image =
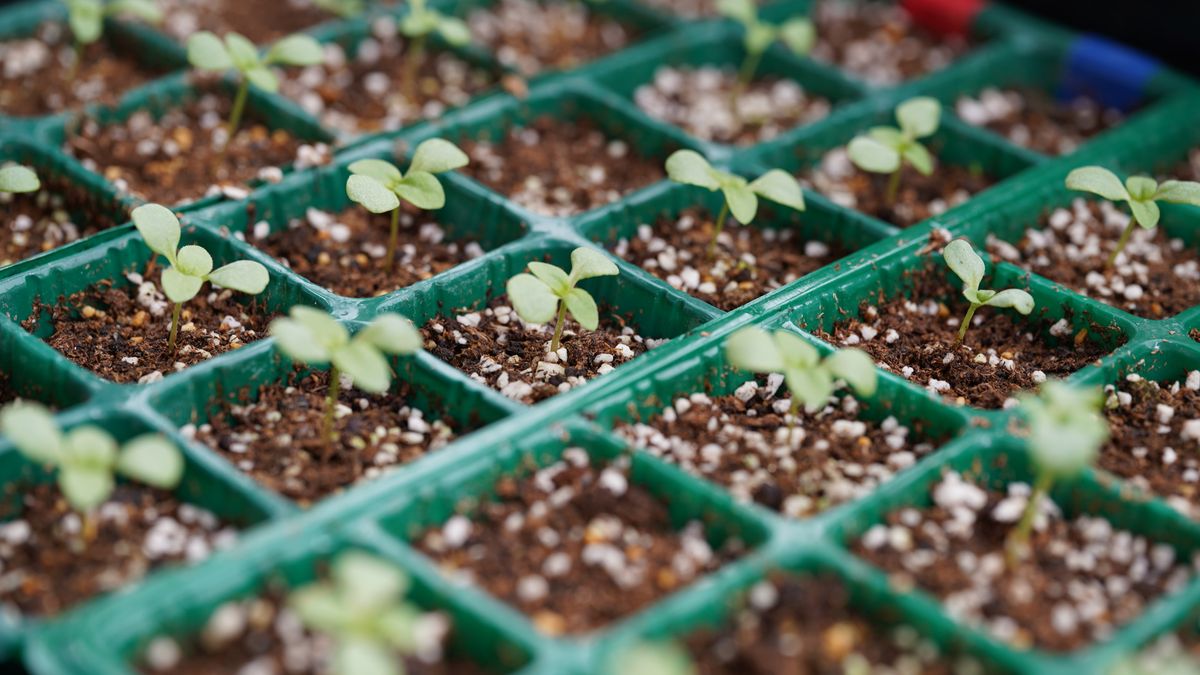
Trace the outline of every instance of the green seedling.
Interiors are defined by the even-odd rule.
[[[423,614],[419,608],[404,599],[411,583],[405,573],[390,563],[365,553],[347,552],[339,555],[332,563],[328,580],[313,583],[293,591],[288,598],[289,606],[309,629],[332,639],[334,647],[331,668],[333,675],[404,675],[403,657],[415,653],[418,647],[418,630]]]
[[[598,310],[594,298],[586,291],[575,286],[582,280],[602,276],[616,276],[620,271],[611,260],[597,250],[587,247],[579,247],[571,252],[572,269],[569,275],[556,265],[540,262],[528,262],[529,273],[519,273],[506,283],[507,294],[518,315],[527,323],[544,324],[557,317],[549,352],[558,352],[567,312],[582,326],[589,330],[595,330],[599,322]]]
[[[171,265],[161,271],[162,291],[173,304],[168,349],[174,352],[183,303],[195,298],[205,281],[222,287],[253,295],[261,293],[269,283],[269,274],[265,266],[253,261],[235,261],[214,270],[212,257],[203,247],[196,245],[179,246],[181,231],[179,220],[169,209],[157,204],[145,204],[134,209],[131,214],[135,227],[151,251],[167,260]]]
[[[822,359],[817,349],[792,332],[783,329],[770,333],[753,326],[738,330],[726,340],[725,350],[728,361],[734,368],[756,373],[781,373],[791,394],[791,406],[788,419],[789,440],[801,403],[810,413],[826,405],[836,390],[838,380],[843,381],[861,396],[873,396],[877,387],[877,375],[873,360],[863,351],[852,348],[841,349]]]
[[[64,0],[68,14],[68,24],[74,37],[75,59],[70,71],[72,80],[82,60],[84,48],[100,39],[103,33],[104,20],[109,17],[126,15],[135,17],[152,24],[159,24],[164,16],[153,0],[68,0]]]
[[[452,46],[460,47],[469,43],[471,39],[469,28],[465,22],[460,19],[444,15],[436,10],[428,8],[425,0],[410,0],[408,14],[400,20],[400,31],[409,41],[408,53],[406,57],[402,81],[403,92],[406,100],[416,106],[418,97],[417,84],[417,74],[425,55],[426,41],[430,35],[436,34]]]
[[[36,192],[41,186],[39,178],[33,170],[27,167],[19,165],[10,165],[0,169],[0,193],[23,193]]]
[[[858,168],[871,173],[890,174],[885,197],[887,204],[894,204],[903,167],[905,162],[923,175],[929,176],[933,170],[933,155],[917,140],[933,135],[937,130],[940,122],[941,106],[937,100],[929,97],[916,97],[901,103],[896,109],[895,114],[899,127],[879,126],[869,129],[867,133],[853,138],[847,148],[849,158]]]
[[[269,93],[276,93],[279,88],[279,80],[270,67],[276,65],[307,66],[320,64],[324,58],[324,52],[320,44],[310,36],[297,34],[285,37],[275,43],[261,56],[253,43],[242,35],[232,32],[226,33],[223,40],[211,32],[201,31],[190,36],[187,42],[187,55],[189,63],[198,70],[212,72],[238,72],[239,84],[227,126],[228,144],[233,137],[239,126],[251,84]]]
[[[806,18],[794,18],[777,25],[763,21],[759,18],[757,6],[754,0],[718,0],[717,7],[719,12],[741,24],[744,29],[744,47],[746,54],[739,70],[737,85],[731,94],[731,107],[736,111],[736,99],[751,82],[765,51],[777,40],[797,55],[808,54],[815,41],[815,30],[811,21]]]
[[[693,150],[679,150],[671,154],[666,161],[666,170],[672,181],[704,188],[710,191],[720,190],[725,198],[715,223],[716,229],[707,249],[707,255],[711,259],[715,253],[717,242],[730,212],[741,225],[749,224],[757,214],[759,197],[772,201],[802,212],[805,206],[802,188],[793,176],[782,170],[777,169],[769,170],[753,181],[748,181],[740,176],[715,169],[703,156]]]
[[[423,210],[441,209],[445,204],[444,190],[436,175],[466,166],[469,161],[468,156],[451,142],[438,138],[424,140],[417,148],[406,175],[390,162],[376,159],[366,159],[353,162],[348,168],[352,175],[347,179],[346,188],[348,197],[374,214],[392,212],[389,240],[384,266],[390,270],[394,263],[398,232],[401,199]]]
[[[358,389],[370,393],[383,393],[390,387],[392,372],[385,354],[404,355],[416,353],[422,346],[421,336],[411,322],[397,314],[385,313],[377,317],[365,328],[352,337],[344,327],[323,311],[303,306],[293,306],[288,317],[273,320],[269,328],[280,350],[292,360],[312,366],[330,364],[329,385],[326,400],[322,436],[327,444],[325,460],[329,459],[335,439],[334,422],[342,374],[347,375]]]
[[[314,0],[314,4],[319,8],[325,11],[344,19],[351,18],[361,15],[365,9],[365,4],[363,0]]]
[[[673,642],[665,641],[643,641],[637,642],[622,650],[613,657],[608,670],[609,675],[696,675],[697,669],[688,652]]]
[[[184,460],[178,449],[161,434],[144,434],[121,445],[104,430],[92,425],[79,426],[65,433],[59,428],[50,411],[40,404],[29,402],[16,402],[0,410],[0,430],[25,457],[38,464],[53,467],[56,471],[56,482],[64,498],[83,518],[83,538],[85,542],[95,538],[96,525],[93,515],[96,507],[108,500],[115,487],[115,475],[120,475],[152,487],[169,490],[179,485],[184,469]]]
[[[1101,412],[1104,400],[1102,388],[1075,388],[1059,380],[1042,383],[1038,395],[1024,394],[1019,396],[1021,413],[1027,424],[1029,433],[1027,443],[1031,455],[1035,476],[1033,489],[1021,518],[1009,536],[1006,547],[1010,564],[1014,564],[1024,555],[1040,499],[1052,488],[1055,481],[1076,477],[1094,463],[1100,448],[1109,437],[1109,425]]]
[[[1179,203],[1200,206],[1200,183],[1189,181],[1169,180],[1160,184],[1153,179],[1145,176],[1130,176],[1122,183],[1118,177],[1110,171],[1097,165],[1073,169],[1068,175],[1065,182],[1067,188],[1092,193],[1113,202],[1127,201],[1131,212],[1131,218],[1106,264],[1106,268],[1111,268],[1129,240],[1136,224],[1150,230],[1157,225],[1160,219],[1160,211],[1157,202]]]
[[[1010,289],[999,291],[978,288],[986,271],[983,260],[965,239],[954,240],[944,248],[943,255],[947,264],[963,283],[963,296],[970,302],[969,307],[961,323],[957,338],[958,342],[962,342],[977,309],[983,306],[1014,309],[1023,315],[1028,315],[1035,308],[1035,302],[1032,296],[1024,290]]]

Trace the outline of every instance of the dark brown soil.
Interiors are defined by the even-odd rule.
[[[208,30],[221,35],[231,31],[239,33],[256,43],[261,44],[274,41],[296,32],[301,31],[336,17],[308,2],[293,2],[286,0],[271,0],[267,2],[242,2],[238,0],[166,0],[161,4],[166,16],[163,27],[177,38],[183,40],[197,30]]]
[[[906,164],[903,168],[895,203],[888,203],[886,196],[890,175],[868,173],[854,168],[853,173],[829,186],[825,184],[828,180],[814,175],[807,176],[807,180],[817,185],[820,191],[831,198],[834,191],[847,191],[853,195],[852,208],[900,227],[908,227],[942,212],[965,201],[971,196],[991,186],[996,181],[980,171],[951,164],[937,162],[931,175],[925,176]]]
[[[697,521],[676,532],[666,505],[643,488],[628,481],[626,468],[613,465],[605,468],[589,466],[587,454],[576,448],[567,450],[567,459],[524,479],[503,478],[495,485],[496,497],[477,506],[468,517],[453,517],[444,527],[429,529],[414,544],[450,576],[463,576],[530,616],[539,630],[549,635],[578,634],[600,629],[653,603],[742,554],[741,544],[731,539],[714,552],[704,539],[703,526]]]
[[[551,356],[548,351],[554,329],[553,325],[525,325],[506,302],[506,295],[493,299],[484,310],[476,312],[461,310],[451,317],[441,316],[429,320],[421,329],[427,351],[477,380],[486,384],[519,401],[532,404],[550,397],[602,374],[654,346],[659,341],[643,339],[620,317],[604,306],[600,307],[600,321],[597,331],[584,330],[571,317],[566,320],[560,349],[567,352],[566,366],[560,365],[559,356]]]
[[[0,407],[20,398],[18,394],[12,387],[8,376],[0,371]]]
[[[72,361],[111,381],[125,383],[164,376],[266,336],[271,315],[252,299],[226,289],[217,291],[206,285],[196,297],[183,306],[175,353],[168,351],[171,311],[159,284],[160,267],[156,267],[153,276],[153,289],[146,287],[144,298],[154,307],[148,308],[140,299],[141,276],[136,274],[123,285],[117,286],[110,280],[100,282],[88,289],[60,299],[52,306],[39,299],[22,327],[33,333],[46,312],[54,332],[43,340]]]
[[[990,244],[989,249],[995,257],[1008,259],[1029,270],[1082,293],[1146,318],[1160,319],[1175,315],[1200,303],[1200,272],[1181,273],[1176,270],[1195,269],[1200,263],[1196,250],[1172,239],[1161,227],[1149,231],[1138,227],[1115,267],[1109,268],[1106,263],[1121,235],[1124,225],[1108,225],[1104,211],[1112,208],[1089,201],[1083,209],[1073,208],[1076,217],[1068,219],[1066,210],[1060,211],[1063,216],[1054,221],[1049,213],[1038,222],[1036,237],[1025,236],[1015,245],[1019,258],[1006,257],[1005,252],[1013,249]],[[1062,227],[1050,226],[1053,221]]]
[[[284,262],[292,269],[309,280],[342,296],[361,298],[382,295],[430,278],[470,259],[471,241],[443,240],[444,232],[425,215],[408,208],[401,215],[394,265],[389,269],[384,265],[391,221],[391,214],[372,214],[356,204],[333,216],[333,221],[348,228],[348,239],[344,230],[335,234],[330,228],[320,229],[300,218],[289,227],[252,243]]]
[[[1035,389],[1043,377],[1064,377],[1089,365],[1110,351],[1088,335],[1105,334],[1116,329],[1097,326],[1082,330],[1039,317],[1039,307],[1027,318],[1010,311],[980,307],[963,343],[957,343],[958,325],[968,306],[959,289],[950,286],[942,272],[930,270],[909,275],[912,301],[905,297],[888,300],[881,290],[874,302],[864,301],[859,308],[858,317],[837,322],[831,335],[821,330],[818,335],[835,345],[856,346],[869,352],[881,365],[956,402],[989,409],[999,408],[1018,391]],[[876,332],[872,339],[862,339],[863,329]],[[931,380],[943,381],[947,386],[932,385]],[[1046,337],[1053,331],[1060,334],[1057,338]]]
[[[1106,108],[1093,99],[1084,96],[1069,102],[1058,101],[1042,90],[1024,87],[1004,90],[989,89],[982,92],[979,99],[961,97],[957,104],[958,116],[969,123],[985,127],[1017,144],[1048,155],[1057,156],[1071,153],[1088,139],[1121,123],[1125,116],[1118,110]]]
[[[486,48],[496,56],[500,63],[516,69],[522,76],[531,77],[545,70],[565,70],[577,67],[604,55],[622,49],[636,38],[638,33],[636,28],[596,13],[586,3],[565,3],[534,0],[498,0],[472,12],[468,19],[473,42]]]
[[[423,412],[410,407],[411,387],[401,379],[394,382],[391,391],[378,396],[343,387],[339,394],[340,412],[334,424],[338,439],[332,446],[321,437],[329,379],[327,370],[304,375],[292,373],[287,384],[262,385],[252,396],[244,390],[237,405],[224,402],[210,415],[209,422],[196,428],[195,437],[267,487],[306,506],[363,479],[375,478],[389,468],[409,463],[451,442],[456,437],[455,424],[447,420],[425,420]]]
[[[0,228],[0,268],[114,226],[118,222],[117,209],[113,204],[78,185],[56,174],[39,171],[42,188],[37,192],[16,194],[0,193],[0,208],[3,212]]]
[[[850,603],[849,592],[838,578],[831,575],[815,576],[777,576],[761,582],[749,592],[744,606],[723,627],[702,629],[687,637],[686,644],[699,675],[808,675],[874,671],[887,672],[918,672],[928,675],[950,675],[957,672],[952,661],[942,659],[935,645],[907,626],[886,627],[866,621]],[[851,669],[849,663],[865,665],[863,670]]]
[[[66,150],[122,189],[144,199],[158,203],[173,204],[200,199],[208,194],[213,186],[242,188],[260,179],[263,169],[283,169],[295,161],[302,142],[283,129],[271,130],[250,116],[243,120],[229,147],[223,151],[214,136],[224,137],[230,105],[228,97],[223,93],[219,95],[210,94],[167,111],[160,119],[152,120],[146,112],[136,113],[123,123],[102,125],[89,118],[82,124],[79,133],[67,136]],[[204,127],[201,119],[216,112],[222,122],[208,130]]]
[[[116,48],[103,39],[86,46],[79,67],[72,73],[75,60],[72,34],[66,25],[52,23],[39,26],[36,38],[0,42],[0,61],[6,65],[0,72],[0,109],[6,115],[16,117],[42,116],[77,108],[85,104],[115,104],[124,93],[165,72],[162,68],[141,65],[126,49]]]
[[[647,158],[625,141],[611,138],[586,116],[577,116],[567,123],[545,115],[524,126],[510,129],[500,142],[465,140],[462,144],[472,163],[460,170],[529,210],[545,215],[572,215],[605,205],[632,191],[664,178],[663,158]]]
[[[229,545],[234,533],[210,514],[177,501],[170,493],[133,484],[119,484],[110,499],[97,510],[95,539],[84,545],[79,532],[80,521],[54,485],[14,485],[10,486],[18,505],[0,526],[0,554],[6,581],[0,593],[0,601],[16,607],[23,615],[47,617],[56,615],[88,599],[132,583],[163,564],[187,561],[193,544],[202,557],[215,546]],[[162,541],[168,533],[171,539],[183,538],[166,547]]]
[[[652,230],[642,229],[638,234],[611,247],[620,256],[695,297],[723,310],[730,311],[845,256],[846,252],[839,244],[828,245],[823,242],[807,242],[793,229],[773,229],[739,225],[732,217],[726,224],[713,256],[709,257],[708,248],[715,232],[714,215],[702,209],[688,209],[679,218],[661,217],[655,221]]]

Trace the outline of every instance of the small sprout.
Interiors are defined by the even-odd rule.
[[[151,24],[159,24],[164,16],[153,0],[69,0],[65,0],[68,14],[68,24],[75,39],[75,60],[71,68],[72,80],[82,60],[82,53],[85,46],[95,42],[102,36],[104,20],[109,17],[124,15],[133,16]]]
[[[409,578],[394,565],[366,553],[348,552],[338,556],[332,563],[329,580],[311,583],[292,592],[287,603],[307,628],[331,638],[334,645],[331,667],[333,675],[404,675],[403,656],[415,654],[419,646],[419,631],[424,616],[419,608],[404,599],[409,587]]]
[[[133,209],[131,216],[137,230],[151,251],[166,258],[171,266],[162,270],[161,281],[163,292],[173,304],[168,350],[174,352],[182,305],[196,296],[205,281],[251,295],[261,293],[268,284],[269,274],[265,266],[253,261],[235,261],[214,270],[212,257],[203,247],[196,245],[179,246],[181,231],[179,220],[169,209],[157,204],[146,204]]]
[[[364,0],[314,0],[314,3],[318,8],[342,18],[352,18],[362,14],[365,8]]]
[[[871,128],[866,134],[857,136],[849,143],[847,150],[850,160],[863,171],[891,175],[885,196],[887,204],[894,204],[903,167],[906,162],[923,175],[931,175],[933,168],[933,158],[930,151],[917,140],[933,135],[937,130],[940,122],[941,106],[937,100],[929,97],[915,97],[900,104],[894,113],[900,127],[879,126]]]
[[[1021,519],[1009,536],[1007,546],[1010,564],[1014,563],[1024,554],[1039,501],[1051,488],[1056,480],[1069,479],[1079,475],[1094,463],[1100,448],[1109,437],[1109,425],[1101,412],[1104,396],[1101,387],[1075,388],[1061,381],[1050,380],[1042,384],[1037,395],[1025,394],[1019,396],[1021,412],[1028,426],[1029,434],[1027,442],[1035,473],[1034,487]]]
[[[1028,292],[1018,289],[1009,289],[1000,291],[979,289],[985,271],[984,262],[965,239],[954,240],[943,249],[943,256],[948,266],[963,282],[963,295],[970,304],[965,316],[962,320],[958,334],[958,342],[962,342],[977,309],[982,306],[990,306],[1000,308],[1011,308],[1024,315],[1028,315],[1035,308],[1035,301]]]
[[[730,212],[741,225],[749,224],[757,214],[759,196],[799,211],[806,210],[802,188],[793,176],[779,169],[769,170],[753,181],[748,181],[740,176],[715,169],[703,156],[693,150],[678,150],[666,159],[666,170],[671,180],[683,184],[697,186],[713,191],[720,190],[725,198],[715,223],[716,230],[707,250],[707,255],[711,259],[715,253],[717,242]]]
[[[275,42],[262,57],[253,43],[242,35],[232,32],[225,34],[224,41],[212,32],[200,31],[190,36],[187,42],[187,57],[192,66],[201,71],[220,72],[235,71],[241,76],[227,128],[227,134],[230,142],[238,128],[251,84],[269,93],[276,93],[279,88],[278,78],[270,67],[274,65],[308,66],[319,64],[324,60],[324,52],[320,44],[310,36],[297,33]]]
[[[697,670],[688,652],[673,642],[661,641],[656,642],[642,641],[633,644],[617,653],[613,658],[608,671],[610,675],[696,675]]]
[[[460,47],[469,43],[471,39],[470,31],[466,23],[460,19],[444,15],[436,10],[428,8],[425,0],[410,0],[408,14],[400,20],[400,31],[410,42],[402,79],[402,89],[405,99],[413,106],[417,105],[417,74],[424,57],[425,44],[428,36],[435,33],[452,46]]]
[[[877,373],[871,357],[863,351],[853,348],[841,349],[822,359],[817,349],[791,331],[781,330],[770,333],[752,326],[739,330],[729,337],[725,345],[726,358],[734,368],[756,373],[782,373],[791,395],[791,407],[788,420],[789,439],[791,437],[795,418],[801,402],[809,412],[819,409],[828,403],[837,386],[836,382],[840,379],[862,396],[873,396],[877,387]]]
[[[815,30],[811,21],[806,18],[795,18],[778,25],[773,24],[760,20],[755,0],[719,0],[717,7],[721,14],[734,20],[742,25],[745,33],[744,46],[746,54],[739,72],[738,85],[733,93],[734,102],[743,88],[750,84],[765,51],[778,40],[796,55],[805,55],[811,50],[815,40]]]
[[[557,315],[556,325],[549,351],[553,353],[558,351],[567,311],[582,327],[594,331],[600,322],[596,302],[588,292],[575,286],[579,281],[600,276],[615,276],[619,274],[617,266],[605,255],[589,247],[579,247],[571,252],[572,269],[569,275],[556,265],[540,262],[528,262],[529,273],[521,273],[509,279],[505,288],[515,310],[525,322],[537,324],[547,323]]]
[[[83,425],[63,434],[49,410],[40,404],[28,402],[16,402],[0,410],[0,430],[25,457],[36,463],[53,467],[57,470],[57,484],[67,502],[84,517],[83,541],[91,541],[95,535],[94,510],[111,496],[115,485],[114,473],[153,487],[170,490],[179,484],[184,468],[184,460],[178,449],[161,434],[141,435],[121,445],[105,431],[96,426]]]
[[[30,168],[19,165],[10,165],[0,169],[0,193],[23,193],[34,192],[40,189],[41,185],[36,173]]]
[[[1158,224],[1161,212],[1156,202],[1180,203],[1200,206],[1200,183],[1188,181],[1169,180],[1159,184],[1154,179],[1144,176],[1129,176],[1123,185],[1119,178],[1109,170],[1098,166],[1087,166],[1071,170],[1064,183],[1068,189],[1093,193],[1112,202],[1128,202],[1132,217],[1107,261],[1106,268],[1111,268],[1129,240],[1136,224],[1150,230]]]
[[[424,140],[416,149],[407,174],[403,174],[396,166],[384,160],[366,159],[353,162],[348,168],[352,175],[347,179],[346,190],[349,198],[374,213],[392,212],[390,232],[384,267],[390,270],[394,264],[399,222],[399,207],[402,199],[422,210],[441,209],[445,204],[445,191],[435,175],[466,166],[469,161],[468,156],[451,142],[438,138]]]
[[[333,425],[339,394],[341,374],[348,376],[356,387],[368,393],[383,393],[390,387],[392,371],[384,354],[405,355],[416,353],[422,346],[421,336],[411,322],[397,314],[385,313],[377,317],[365,328],[352,337],[344,327],[323,311],[303,306],[293,306],[287,318],[276,318],[268,327],[280,350],[291,359],[311,366],[331,364],[322,435],[327,444],[325,460],[328,460],[336,436]]]

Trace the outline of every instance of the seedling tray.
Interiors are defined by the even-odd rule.
[[[929,0],[904,2],[929,30],[972,35],[974,48],[950,67],[893,87],[875,87],[824,63],[771,50],[761,71],[793,80],[833,102],[829,116],[756,145],[738,147],[702,141],[641,111],[632,97],[659,65],[735,65],[743,55],[739,28],[721,20],[686,20],[635,0],[608,0],[597,9],[637,27],[640,38],[627,48],[570,71],[543,73],[530,81],[527,97],[515,98],[497,87],[438,119],[371,136],[341,137],[284,97],[255,93],[251,105],[264,121],[337,150],[328,166],[287,172],[279,183],[254,185],[246,199],[206,198],[183,206],[184,243],[201,242],[219,261],[251,258],[267,266],[272,280],[263,301],[274,312],[299,304],[323,308],[353,330],[389,310],[422,322],[461,308],[478,308],[502,292],[505,280],[536,258],[564,265],[576,245],[608,246],[663,214],[718,204],[712,195],[664,181],[645,186],[610,204],[569,217],[539,216],[461,173],[446,176],[447,206],[434,217],[449,234],[473,237],[486,253],[426,281],[374,298],[344,298],[291,271],[254,245],[256,230],[278,231],[310,208],[337,211],[350,205],[344,190],[349,163],[365,157],[403,159],[421,140],[494,138],[543,114],[570,120],[584,113],[608,134],[659,160],[677,148],[696,148],[717,166],[752,176],[771,167],[800,172],[868,126],[887,122],[896,103],[915,95],[934,95],[947,106],[943,126],[931,143],[942,162],[986,170],[997,183],[943,214],[903,230],[809,192],[802,215],[766,208],[754,227],[792,228],[804,237],[837,244],[851,254],[733,311],[722,311],[613,256],[621,275],[584,283],[597,299],[664,344],[590,383],[531,406],[515,402],[425,352],[392,362],[400,379],[412,384],[414,405],[470,430],[446,448],[304,508],[262,486],[179,429],[203,421],[240,390],[283,381],[293,366],[266,338],[148,384],[113,384],[74,364],[21,326],[36,304],[142,268],[151,256],[129,223],[0,269],[0,372],[18,394],[53,405],[64,427],[95,422],[123,439],[148,429],[163,432],[184,450],[188,467],[179,494],[241,525],[238,544],[195,565],[168,567],[118,592],[95,598],[51,620],[0,616],[0,656],[39,675],[131,673],[144,646],[159,635],[194,635],[221,602],[255,595],[270,578],[304,584],[340,550],[363,549],[396,563],[412,576],[414,602],[449,612],[456,626],[453,648],[501,672],[600,675],[623,647],[638,639],[679,637],[726,619],[735,600],[772,571],[829,573],[848,587],[855,610],[873,621],[908,624],[948,652],[968,655],[1001,672],[1102,673],[1120,657],[1197,618],[1200,578],[1159,600],[1105,642],[1066,653],[1016,649],[950,617],[937,600],[920,590],[903,590],[849,550],[852,541],[898,507],[927,505],[929,488],[948,469],[966,471],[995,486],[1030,477],[1023,442],[1011,432],[1012,412],[955,405],[894,374],[881,371],[880,394],[864,404],[866,417],[920,421],[944,442],[867,496],[801,520],[736,500],[722,488],[627,444],[612,430],[615,423],[648,417],[690,392],[730,393],[749,378],[725,362],[723,340],[748,325],[800,332],[826,352],[832,348],[813,337],[872,297],[905,293],[904,274],[928,264],[927,247],[949,233],[982,244],[989,233],[1011,242],[1045,213],[1078,197],[1061,186],[1071,168],[1098,163],[1123,172],[1160,172],[1200,143],[1197,84],[1123,47],[1047,24],[998,4]],[[487,497],[497,479],[551,463],[569,447],[580,447],[596,460],[632,455],[630,479],[667,503],[675,520],[700,519],[713,537],[736,535],[747,543],[747,554],[641,611],[587,635],[552,638],[540,632],[528,617],[478,588],[454,585],[412,543],[423,529],[444,523],[461,501]],[[987,270],[996,283],[1030,290],[1045,316],[1091,330],[1106,355],[1068,378],[1083,384],[1116,383],[1130,373],[1172,381],[1200,367],[1200,346],[1188,333],[1200,327],[1200,305],[1155,321],[1135,316],[1005,262]],[[1066,98],[1081,91],[1133,112],[1122,124],[1058,158],[1027,150],[953,116],[954,101],[989,86],[1024,86]],[[1200,548],[1200,525],[1101,470],[1055,487],[1054,497],[1067,513],[1098,515],[1189,557]],[[139,203],[59,149],[73,112],[42,118],[0,117],[0,161],[18,161],[83,188],[119,222]],[[106,121],[179,103],[197,90],[181,70],[126,94],[117,107],[87,111]],[[112,38],[135,44],[139,58],[182,67],[182,47],[156,29],[113,22]],[[57,2],[34,0],[0,12],[0,37],[29,35],[41,21],[63,19]],[[323,23],[309,33],[352,49],[376,18],[402,15],[404,7],[372,6],[364,18]],[[1166,207],[1162,226],[1192,247],[1200,243],[1200,209]],[[47,479],[0,438],[0,483]],[[474,46],[458,54],[500,76],[507,71],[492,53]],[[776,19],[809,11],[808,1],[765,3],[763,15]],[[440,8],[462,15],[486,0],[447,0]]]

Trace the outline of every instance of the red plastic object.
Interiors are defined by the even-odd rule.
[[[902,7],[909,12],[917,24],[937,34],[967,36],[976,16],[987,5],[987,0],[901,0]]]

